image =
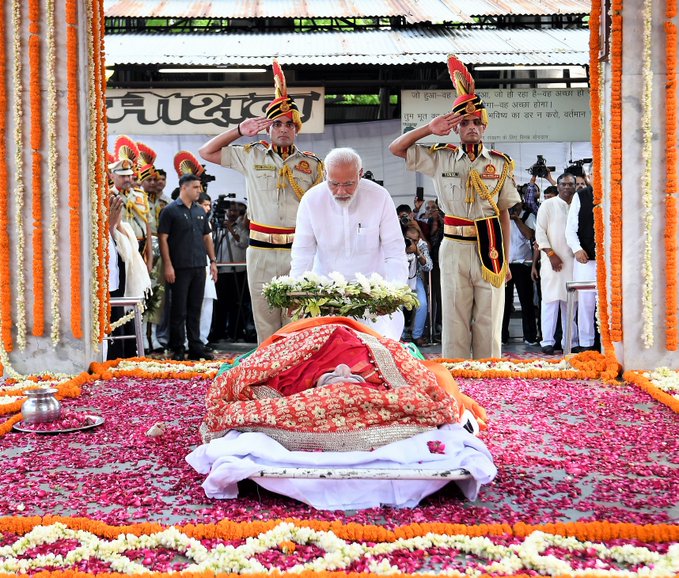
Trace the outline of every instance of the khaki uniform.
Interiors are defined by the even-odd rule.
[[[291,229],[295,227],[299,197],[315,184],[323,179],[322,161],[313,154],[296,150],[284,160],[264,140],[247,145],[232,145],[222,148],[221,165],[235,170],[244,175],[247,183],[246,195],[248,199],[248,217],[252,223],[272,228]],[[251,294],[253,313],[259,344],[288,322],[287,312],[280,309],[271,309],[262,293],[262,286],[276,276],[285,275],[290,273],[291,252],[289,247],[256,247],[251,245],[247,248],[246,258],[248,283]],[[291,184],[290,179],[299,187],[296,193]]]
[[[130,224],[138,241],[142,241],[146,239],[146,224],[148,221],[150,212],[146,192],[140,189],[129,189],[127,194],[121,193],[113,186],[112,194],[120,194],[126,198],[125,210],[123,213],[123,219]]]
[[[462,240],[445,237],[440,249],[439,260],[442,278],[442,355],[447,358],[476,358],[501,357],[501,332],[504,307],[504,286],[496,287],[484,279],[476,239]],[[414,145],[407,150],[407,168],[432,177],[441,209],[448,216],[474,220],[495,215],[496,211],[490,202],[481,198],[467,183],[471,169],[477,171],[486,187],[494,193],[491,197],[500,211],[510,208],[520,201],[513,178],[512,161],[501,153],[482,148],[478,157],[472,162],[463,150],[452,145],[431,147],[423,145]],[[465,227],[457,233],[465,238],[474,235],[473,227]]]

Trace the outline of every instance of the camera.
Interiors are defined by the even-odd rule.
[[[405,247],[407,248],[411,246],[412,246],[412,240],[408,238],[404,238],[405,242]]]
[[[537,155],[537,160],[527,171],[533,176],[542,178],[546,178],[549,173],[556,170],[556,166],[547,166],[545,159],[542,155]]]
[[[574,161],[572,160],[568,161],[572,164],[566,168],[564,172],[575,176],[579,176],[584,177],[585,175],[583,165],[592,163],[593,158],[584,158]]]
[[[403,227],[407,227],[409,225],[410,221],[410,217],[406,215],[404,215],[399,218],[400,223]]]
[[[235,193],[220,194],[215,202],[213,202],[212,218],[217,228],[221,227],[226,218],[226,214],[232,202],[236,197]]]
[[[208,175],[205,171],[200,176],[200,181],[204,192],[207,192],[208,187],[208,183],[209,183],[216,180],[216,177],[212,175]],[[206,166],[202,164],[203,168]]]

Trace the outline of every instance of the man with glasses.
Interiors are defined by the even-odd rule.
[[[323,276],[337,271],[350,281],[358,272],[368,276],[375,272],[387,280],[406,284],[408,279],[408,266],[402,232],[392,198],[386,189],[373,181],[363,178],[362,160],[355,150],[348,148],[337,148],[329,152],[325,159],[326,180],[309,191],[302,200],[298,211],[295,238],[292,248],[291,277],[300,277],[308,270]],[[390,316],[383,316],[374,321],[360,320],[385,336],[396,340],[400,339],[404,323],[403,315],[400,311]]]
[[[274,277],[288,274],[290,270],[290,252],[295,232],[295,224],[299,203],[306,191],[323,180],[323,165],[321,160],[312,153],[299,151],[295,145],[295,137],[302,127],[300,112],[293,99],[288,95],[283,74],[278,63],[274,61],[275,98],[266,109],[266,116],[246,119],[233,128],[210,140],[198,150],[204,160],[241,172],[246,178],[246,195],[249,202],[247,215],[250,221],[250,240],[246,255],[248,283],[251,291],[253,314],[259,344],[289,321],[285,310],[270,308],[262,293],[262,287]],[[246,145],[231,144],[242,136],[255,137],[260,131],[267,131],[272,142],[256,141]]]

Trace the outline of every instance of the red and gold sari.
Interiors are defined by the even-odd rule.
[[[397,342],[381,336],[360,323],[344,317],[325,317],[303,320],[287,325],[262,344],[253,354],[215,379],[207,395],[207,413],[201,428],[204,443],[221,436],[230,430],[263,432],[290,450],[333,451],[369,450],[447,424],[459,422],[463,410],[468,408],[481,424],[485,418],[485,411],[468,397],[461,393],[451,375],[440,365],[416,359]],[[364,383],[345,382],[315,387],[318,377],[334,370],[340,362],[349,365],[352,373],[363,377]]]

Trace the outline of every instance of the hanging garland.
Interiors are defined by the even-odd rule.
[[[679,190],[679,176],[677,172],[677,103],[677,27],[671,20],[677,16],[677,0],[667,0],[665,29],[666,35],[666,86],[665,90],[666,134],[666,165],[665,230],[664,234],[665,256],[666,315],[665,330],[666,350],[676,351],[679,343],[677,288],[678,267],[677,260],[677,199],[676,195]]]
[[[105,267],[101,259],[101,243],[99,225],[99,197],[97,189],[97,176],[92,169],[89,173],[89,181],[88,186],[90,193],[90,260],[93,273],[91,277],[90,290],[91,329],[90,336],[94,351],[98,351],[100,343],[100,316],[99,289],[101,278],[99,272]],[[96,168],[98,164],[97,160],[101,144],[98,138],[99,133],[98,126],[100,120],[97,105],[97,74],[95,58],[95,47],[96,25],[92,2],[87,2],[86,9],[87,22],[91,25],[87,26],[88,68],[88,115],[91,120],[89,124],[89,166]]]
[[[622,217],[623,204],[622,199],[622,176],[623,172],[622,149],[622,76],[623,32],[622,28],[623,18],[622,14],[623,0],[612,0],[611,49],[611,118],[610,129],[611,133],[610,162],[611,197],[609,214],[610,228],[611,296],[611,337],[613,341],[618,342],[622,341],[622,307],[623,303],[622,284],[622,232],[623,228]]]
[[[30,144],[32,151],[32,185],[33,247],[32,255],[33,273],[33,335],[41,337],[44,333],[45,314],[44,291],[44,255],[42,196],[42,123],[41,60],[40,23],[40,0],[28,0],[29,24],[30,102],[31,124]]]
[[[58,163],[57,136],[57,98],[56,75],[56,46],[54,12],[54,0],[47,0],[47,103],[48,117],[47,128],[49,209],[50,215],[48,235],[49,282],[51,301],[51,316],[52,320],[50,337],[53,347],[57,346],[60,340],[60,327],[61,321],[58,246],[58,212],[59,208],[57,167]]]
[[[13,347],[12,332],[12,314],[10,249],[9,234],[9,195],[3,194],[0,198],[0,322],[2,342],[5,351],[12,351]],[[8,191],[7,148],[7,118],[8,114],[7,85],[7,57],[5,48],[8,44],[6,24],[5,2],[0,2],[0,40],[3,44],[0,48],[0,99],[0,160],[1,166],[0,173],[3,180],[0,189]]]
[[[601,175],[602,165],[604,136],[603,132],[602,117],[603,87],[601,81],[602,65],[598,57],[601,51],[600,25],[602,16],[600,3],[594,1],[590,17],[590,99],[592,115],[592,147],[594,172],[595,176]],[[597,274],[598,302],[597,310],[599,331],[604,352],[608,362],[614,366],[617,362],[614,349],[610,335],[607,278],[606,249],[604,241],[604,223],[602,202],[603,198],[601,182],[597,182],[594,187],[594,207]]]
[[[642,165],[641,182],[644,252],[643,266],[642,311],[642,344],[648,349],[654,345],[654,313],[653,300],[654,276],[652,263],[653,255],[653,239],[652,230],[653,220],[652,203],[653,199],[652,184],[652,85],[653,81],[652,62],[652,0],[644,0],[643,5],[642,108]]]
[[[75,161],[69,172],[70,177],[68,203],[69,210],[70,250],[71,296],[71,328],[73,335],[76,339],[82,339],[81,266],[81,242],[80,238],[82,226],[80,210],[81,198],[80,165]],[[67,53],[66,57],[68,93],[67,97],[68,109],[68,150],[77,152],[80,148],[80,132],[78,86],[78,17],[76,0],[66,0],[65,7],[67,30]]]
[[[12,194],[15,203],[16,239],[16,293],[17,315],[16,323],[17,329],[17,344],[20,350],[24,350],[26,346],[26,325],[25,254],[25,237],[23,212],[25,204],[25,189],[23,169],[24,163],[23,136],[24,121],[23,108],[23,79],[21,28],[21,10],[23,3],[19,0],[13,0],[12,5],[13,44],[13,80],[12,84],[14,97],[14,138],[16,147],[15,156],[14,178],[15,184]]]

